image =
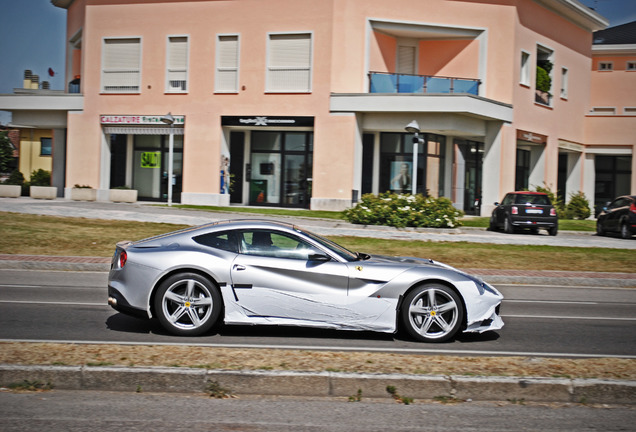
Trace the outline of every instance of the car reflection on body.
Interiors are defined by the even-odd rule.
[[[504,324],[497,312],[503,297],[495,288],[476,278],[433,260],[376,256],[352,252],[329,240],[289,224],[267,221],[242,220],[211,223],[139,241],[118,243],[112,260],[108,285],[109,305],[122,313],[148,318],[156,317],[165,329],[175,335],[199,335],[208,332],[217,323],[241,325],[291,325],[346,330],[360,330],[394,333],[401,327],[417,341],[440,342],[453,338],[459,332],[481,332],[500,329]]]
[[[546,193],[523,191],[507,193],[501,203],[495,202],[496,207],[493,211],[490,220],[489,228],[492,232],[502,227],[506,233],[514,233],[515,230],[525,228],[537,232],[539,228],[545,228],[551,236],[557,235],[558,229],[558,219],[556,211]]]
[[[636,231],[636,195],[629,196],[625,195],[617,198],[607,205],[599,215],[597,221],[597,235],[605,235],[610,232],[619,233],[622,238],[627,239],[631,238]]]

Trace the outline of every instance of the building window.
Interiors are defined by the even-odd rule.
[[[562,66],[561,71],[561,85],[560,96],[563,100],[568,98],[568,86],[569,84],[568,69]]]
[[[636,71],[636,62],[632,61],[628,61],[626,65],[626,70],[629,71]]]
[[[552,87],[553,51],[547,48],[537,45],[536,81],[535,83],[536,91],[535,102],[550,106],[551,102]]]
[[[215,87],[215,91],[221,93],[234,93],[238,92],[239,64],[239,35],[220,35],[217,37],[216,54],[216,64]]]
[[[520,84],[527,86],[530,86],[530,53],[523,51],[521,53],[520,76]]]
[[[601,71],[612,71],[613,69],[613,62],[599,62],[598,70]]]
[[[636,115],[636,107],[624,107],[624,109],[623,110],[625,115],[629,115],[633,116]]]
[[[166,92],[171,93],[183,93],[187,92],[188,66],[188,36],[168,36],[167,63],[167,71],[166,75],[167,79]]]
[[[312,66],[312,38],[310,33],[303,33],[301,34],[270,34],[268,42],[268,53],[266,87],[266,92],[296,92],[301,93],[311,92]]]
[[[102,60],[102,81],[101,91],[104,93],[140,93],[141,57],[141,38],[114,38],[112,39],[104,39],[103,43]]]
[[[40,156],[51,156],[52,154],[52,139],[50,138],[40,138],[41,146]]]
[[[615,115],[616,113],[616,108],[614,107],[593,107],[590,112],[590,114],[595,115]]]

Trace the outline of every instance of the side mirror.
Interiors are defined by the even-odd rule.
[[[308,256],[308,260],[310,261],[317,262],[326,262],[331,261],[331,258],[329,256],[322,254],[311,254]]]
[[[499,206],[501,204],[498,202],[494,202],[495,207],[496,206]]]

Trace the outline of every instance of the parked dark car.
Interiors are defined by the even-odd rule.
[[[495,202],[496,207],[493,212],[490,221],[489,229],[494,231],[502,227],[506,233],[512,233],[517,229],[526,228],[538,233],[538,228],[545,228],[551,236],[557,235],[558,229],[558,217],[555,209],[546,193],[523,191],[512,192],[507,193],[501,203]]]
[[[620,233],[620,236],[625,239],[631,238],[636,232],[636,195],[630,196],[621,196],[615,199],[606,206],[599,215],[597,221],[597,234],[602,236],[610,232]]]

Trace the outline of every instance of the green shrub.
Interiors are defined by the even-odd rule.
[[[3,131],[0,134],[0,172],[6,173],[12,170],[16,165],[17,159],[14,155],[14,149],[10,142],[7,132]]]
[[[30,178],[30,186],[51,186],[51,175],[50,171],[48,171],[41,169],[36,170],[38,171],[33,171]]]
[[[18,185],[22,186],[24,184],[25,180],[24,176],[20,171],[16,170],[14,170],[10,175],[4,182],[4,184],[13,185]]]
[[[363,195],[360,202],[354,207],[343,212],[344,218],[351,223],[369,225],[384,225],[398,227],[420,227],[453,228],[461,225],[459,218],[463,216],[463,212],[457,210],[449,199],[441,197],[441,198],[426,197],[419,194],[415,195],[397,194],[387,192],[378,196],[371,194]]]
[[[552,204],[555,208],[557,212],[559,218],[565,218],[565,204],[563,198],[555,192],[553,192],[549,186],[545,184],[542,186],[534,186],[535,191],[545,193],[547,194]]]
[[[565,210],[565,217],[568,219],[576,219],[583,220],[589,218],[591,214],[590,204],[583,192],[579,191],[579,192],[570,194],[570,198]]]

